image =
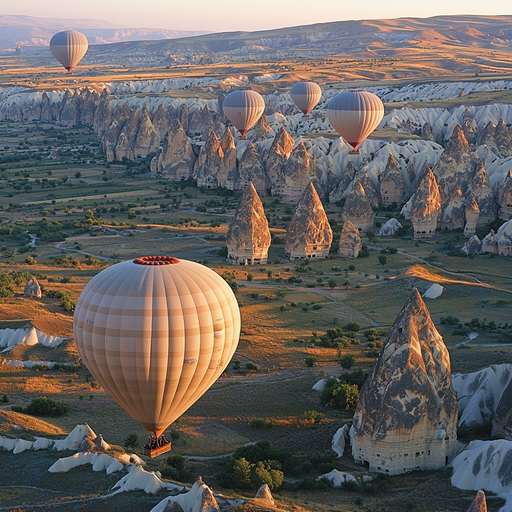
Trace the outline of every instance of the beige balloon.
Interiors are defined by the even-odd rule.
[[[240,314],[236,298],[228,284],[215,272],[204,266],[193,262],[163,256],[142,258],[113,265],[96,275],[86,286],[79,298],[74,315],[74,333],[77,347],[84,363],[92,375],[104,388],[110,396],[147,430],[158,436],[204,394],[225,370],[237,347],[240,331]]]

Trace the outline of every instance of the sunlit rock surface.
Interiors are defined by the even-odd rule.
[[[345,258],[357,258],[362,247],[362,243],[359,231],[349,220],[344,222],[340,237],[339,242],[338,254]]]

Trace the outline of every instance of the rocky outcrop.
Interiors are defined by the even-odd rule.
[[[260,196],[264,196],[267,195],[267,191],[270,186],[270,182],[264,168],[259,154],[254,144],[251,141],[247,146],[238,163],[238,185],[234,188],[241,189],[246,189],[251,181]]]
[[[480,213],[477,222],[477,227],[484,227],[490,222],[496,219],[498,207],[493,194],[489,179],[482,162],[480,161],[476,164],[474,173],[470,177],[466,193],[466,197],[474,197],[478,205]]]
[[[496,199],[499,209],[498,214],[500,219],[505,220],[510,220],[512,217],[512,170],[509,170],[501,184],[498,188]]]
[[[162,139],[168,132],[170,127],[169,120],[165,111],[161,103],[153,115],[151,120],[153,125],[158,131]]]
[[[503,119],[500,119],[495,129],[494,134],[494,139],[500,154],[504,157],[511,156],[512,154],[512,138],[510,133]]]
[[[49,154],[47,157],[48,160],[56,160],[60,159],[60,155],[58,151],[55,147],[52,146]]]
[[[512,439],[512,379],[505,388],[497,405],[495,412],[492,418],[492,436],[502,438],[511,441]]]
[[[267,484],[263,484],[265,485],[260,486],[257,492],[255,497],[256,499],[260,499],[268,502],[272,504],[274,504],[274,500],[271,493],[269,486]]]
[[[470,237],[475,236],[478,219],[480,215],[480,210],[477,202],[473,196],[470,201],[466,204],[465,211],[466,223],[464,229],[464,235]]]
[[[294,148],[294,140],[285,128],[282,126],[277,133],[265,158],[265,165],[268,177],[272,186],[276,183],[281,172],[282,168],[287,161]]]
[[[472,124],[470,120],[466,119],[463,124],[462,127],[464,134],[465,137],[468,143],[468,144],[473,145],[476,143],[476,134]]]
[[[94,122],[94,119],[96,111],[100,102],[100,97],[97,92],[89,89],[88,87],[84,89],[80,90],[77,98],[78,102],[79,119],[78,123],[85,126],[92,126]]]
[[[226,129],[220,144],[223,154],[223,158],[217,174],[217,178],[218,186],[225,187],[229,189],[234,190],[238,188],[237,184],[239,180],[237,165],[237,152],[235,142],[231,130]]]
[[[437,228],[438,219],[441,213],[441,197],[438,184],[434,175],[427,165],[422,171],[423,176],[416,191],[402,211],[408,219],[412,220],[415,238],[429,238],[433,237]]]
[[[402,176],[399,168],[394,156],[390,153],[384,172],[379,177],[380,203],[385,206],[395,203],[399,206],[402,202],[402,198],[404,190]]]
[[[371,206],[378,209],[380,202],[380,195],[378,190],[374,187],[373,183],[369,177],[365,168],[363,171],[356,174],[354,182],[358,182],[360,183]]]
[[[129,104],[125,103],[117,108],[113,116],[111,124],[105,132],[102,141],[102,148],[106,155],[107,162],[111,162],[116,160],[116,153],[115,151],[118,140],[125,124],[132,114]]]
[[[308,185],[312,179],[316,178],[316,173],[314,161],[309,155],[304,142],[300,142],[290,155],[287,161],[282,166],[281,171],[272,190],[272,194],[280,198],[282,202],[295,204],[300,198]]]
[[[219,141],[214,131],[211,131],[208,140],[201,150],[200,154],[196,160],[193,171],[193,176],[197,181],[197,186],[203,186],[207,188],[213,188],[217,187],[217,174],[224,158],[224,154]]]
[[[338,254],[345,258],[357,258],[362,247],[362,243],[359,231],[349,220],[344,222],[340,237],[339,242]]]
[[[50,100],[48,95],[46,91],[43,91],[41,99],[41,121],[44,122],[48,123],[52,122],[51,109]]]
[[[124,158],[131,160],[134,160],[134,145],[137,135],[140,119],[139,110],[133,110],[123,126],[115,147],[115,160],[120,161]]]
[[[98,136],[103,137],[103,136],[110,126],[112,122],[112,110],[110,100],[110,94],[107,88],[104,88],[101,94],[98,106],[95,112],[93,122],[93,126],[94,130]]]
[[[473,235],[464,245],[461,249],[462,254],[468,255],[474,255],[482,253],[482,243],[477,235]]]
[[[66,93],[61,103],[61,112],[59,120],[59,124],[69,127],[74,126],[79,123],[79,93],[76,89],[73,95],[70,90],[66,90]]]
[[[354,417],[351,435],[353,456],[356,462],[369,464],[370,470],[394,475],[417,469],[431,469],[445,467],[452,453],[452,447],[457,435],[457,398],[452,384],[449,354],[418,291],[414,289],[410,297],[395,321],[373,369],[362,389]]]
[[[133,152],[134,157],[138,158],[146,156],[157,149],[160,143],[160,133],[154,126],[151,120],[149,112],[144,104],[136,137],[134,141]]]
[[[495,234],[493,230],[482,240],[482,251],[507,256],[512,254],[512,219],[503,224]]]
[[[353,181],[355,177],[356,173],[355,165],[350,160],[346,167],[341,179],[329,195],[329,202],[334,203],[337,201],[342,200],[345,196],[346,191],[349,186]]]
[[[477,135],[476,140],[477,145],[486,145],[497,149],[497,145],[494,136],[496,126],[491,119],[486,126],[486,127],[480,130]]]
[[[486,496],[483,490],[479,490],[475,498],[467,510],[467,512],[487,512]]]
[[[252,129],[252,133],[251,140],[253,142],[262,141],[267,139],[268,135],[272,130],[268,122],[267,117],[265,113],[263,113],[255,125]]]
[[[451,196],[446,201],[440,217],[440,230],[448,230],[463,229],[465,225],[465,201],[461,190],[457,185],[455,188],[451,190]]]
[[[285,246],[285,256],[292,260],[306,258],[327,258],[333,238],[333,233],[324,209],[314,185],[310,182],[303,193],[296,207],[287,232]]]
[[[377,230],[376,235],[381,237],[384,236],[391,236],[396,234],[399,229],[403,227],[401,223],[395,218],[391,218],[383,225]]]
[[[23,294],[24,297],[37,298],[41,298],[42,296],[40,285],[35,277],[31,277],[31,279],[29,280],[25,286]]]
[[[227,230],[226,243],[228,252],[227,259],[231,263],[236,265],[257,264],[262,264],[267,262],[268,252],[271,242],[271,237],[263,205],[254,186],[250,182]]]
[[[181,124],[178,120],[173,120],[166,140],[162,148],[151,161],[151,171],[160,173],[166,178],[173,180],[189,179],[192,175],[192,171],[196,158],[191,145],[190,141]]]
[[[434,137],[432,133],[431,127],[429,123],[425,123],[422,128],[421,133],[421,137],[423,140],[430,141],[434,141]]]
[[[356,181],[351,191],[347,196],[343,210],[343,221],[345,222],[349,221],[361,232],[365,232],[373,227],[374,220],[376,215],[372,208],[370,203],[360,182]]]

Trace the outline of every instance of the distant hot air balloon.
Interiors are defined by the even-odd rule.
[[[164,430],[202,396],[224,371],[237,347],[240,331],[240,315],[237,301],[229,285],[215,272],[200,264],[165,256],[150,256],[120,263],[103,270],[88,283],[79,298],[74,315],[74,335],[79,353],[88,370],[114,400],[147,430],[153,434],[145,447],[145,454],[153,456],[170,450],[170,444],[163,435]]]
[[[81,59],[83,58],[87,51],[88,47],[88,42],[86,36],[79,32],[71,30],[67,30],[58,33],[53,36],[50,42],[50,49],[55,58],[71,73]]]
[[[249,89],[239,89],[228,94],[224,100],[223,105],[223,111],[226,116],[238,130],[241,133],[240,140],[246,140],[245,135],[259,119],[265,110],[265,103],[263,97],[258,93]]]
[[[303,112],[303,117],[308,117],[309,112],[317,105],[320,100],[322,95],[322,91],[318,84],[311,82],[302,81],[304,82],[295,83],[290,92],[292,100],[297,107]]]
[[[375,129],[382,120],[384,113],[384,107],[382,101],[375,95],[366,91],[346,91],[335,96],[329,103],[327,107],[327,116],[334,129],[355,149],[348,154],[360,154],[357,148]]]

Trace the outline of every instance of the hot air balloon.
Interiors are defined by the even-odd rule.
[[[53,36],[50,42],[50,49],[55,58],[59,61],[70,74],[86,53],[88,48],[88,42],[86,36],[79,32],[71,30],[67,30],[58,33]]]
[[[239,89],[228,94],[224,100],[223,105],[223,111],[226,116],[238,130],[241,134],[238,140],[246,140],[245,135],[255,123],[259,120],[265,109],[265,103],[263,97],[258,93],[249,89]]]
[[[335,96],[329,103],[327,107],[327,116],[334,129],[355,149],[348,154],[360,154],[357,148],[375,129],[380,124],[384,114],[384,107],[382,101],[375,95],[366,91],[346,91]]]
[[[74,315],[74,335],[79,353],[88,370],[114,400],[147,430],[152,433],[145,447],[145,453],[152,457],[170,450],[170,443],[163,435],[164,430],[201,397],[225,370],[237,347],[240,331],[240,315],[236,299],[229,285],[217,274],[203,265],[166,256],[148,256],[116,264],[100,272],[87,284],[79,298]]]
[[[297,107],[303,112],[303,117],[308,117],[309,112],[317,105],[321,98],[323,92],[317,83],[304,81],[294,84],[290,92],[292,100]]]

